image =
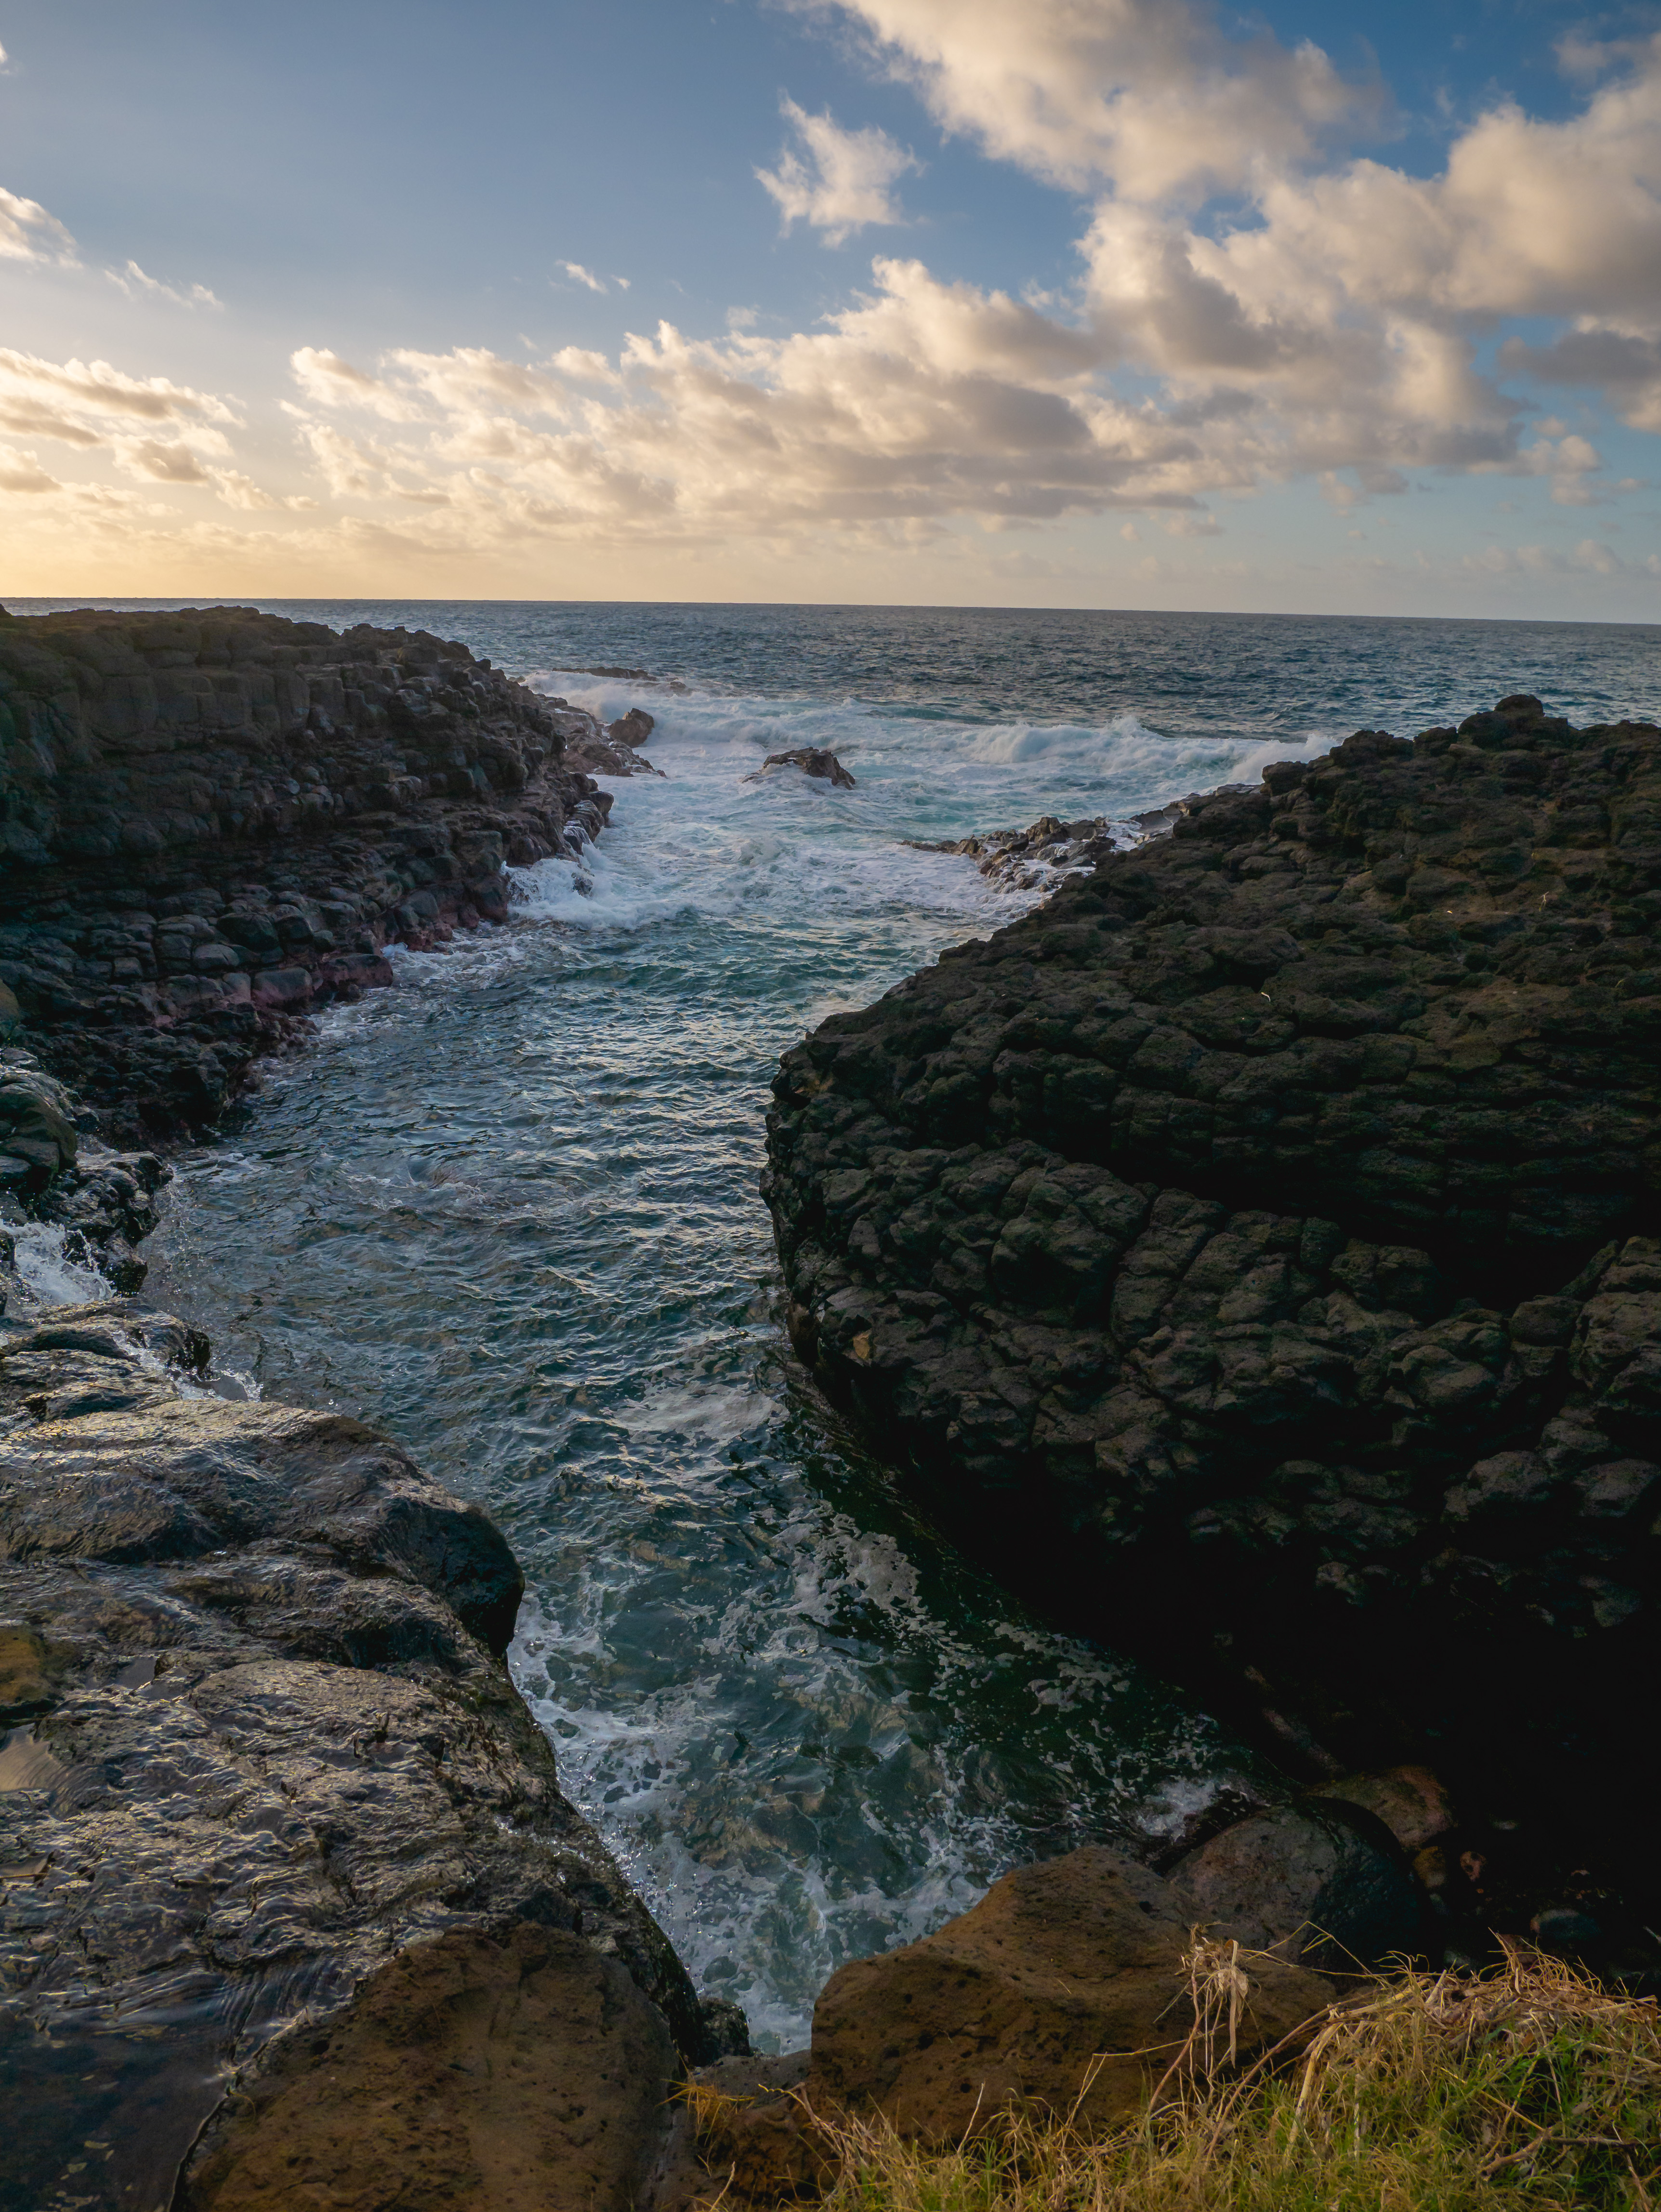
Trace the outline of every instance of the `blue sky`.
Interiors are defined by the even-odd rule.
[[[807,599],[1567,615],[1652,621],[1661,604],[1661,11],[1517,3],[1214,10],[1160,0],[843,0],[582,6],[293,0],[281,10],[111,0],[0,0],[0,592]]]

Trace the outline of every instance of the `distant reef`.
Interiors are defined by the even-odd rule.
[[[1582,1876],[1653,1900],[1661,1756],[1647,1705],[1658,1677],[1661,1468],[1661,729],[1644,722],[1576,729],[1524,696],[1412,740],[1363,730],[1322,758],[1268,767],[1259,785],[1184,803],[1168,836],[1114,854],[989,940],[960,946],[863,1011],[833,1015],[782,1063],[766,1177],[800,1355],[952,1528],[1070,1625],[1154,1657],[1244,1724],[1296,1774],[1427,1758],[1508,1848],[1525,1838]]]
[[[260,1054],[291,1039],[296,1016],[390,979],[386,945],[430,945],[460,927],[506,917],[505,866],[572,853],[599,835],[612,803],[565,755],[604,740],[592,718],[530,691],[454,641],[362,624],[344,632],[229,606],[165,614],[80,612],[0,620],[0,1024],[22,1022],[41,1060],[100,1116],[104,1132],[130,1144],[209,1126]]]

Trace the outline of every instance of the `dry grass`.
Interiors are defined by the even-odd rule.
[[[1562,1962],[1515,1948],[1502,1969],[1483,1977],[1402,1973],[1335,2008],[1298,2044],[1240,2073],[1232,2069],[1233,2030],[1249,1985],[1249,1964],[1233,1947],[1196,1943],[1185,1964],[1197,2025],[1143,2121],[1093,2141],[1067,2118],[1024,2114],[946,2153],[904,2142],[880,2120],[811,2121],[838,2170],[822,2212],[1502,2212],[1573,2206],[1611,2212],[1661,2212],[1661,2014],[1654,2003],[1616,1998]]]

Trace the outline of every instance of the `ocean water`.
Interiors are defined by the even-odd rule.
[[[347,1408],[388,1428],[440,1478],[496,1514],[524,1562],[529,1589],[511,1664],[557,1747],[566,1789],[599,1824],[704,1987],[740,1999],[764,2048],[799,2044],[818,1985],[840,1961],[926,1933],[1013,1863],[1085,1840],[1159,1837],[1252,1765],[1205,1713],[1120,1655],[1056,1633],[943,1543],[800,1373],[785,1342],[769,1222],[756,1193],[767,1083],[779,1052],[832,1009],[865,1003],[949,945],[1013,919],[1025,901],[993,891],[966,861],[904,844],[1025,823],[1042,813],[1116,817],[1326,748],[1356,726],[1414,731],[1524,688],[1577,718],[1661,710],[1661,629],[1635,628],[926,611],[324,603],[273,611],[429,628],[608,718],[638,703],[659,718],[648,751],[665,775],[617,783],[613,827],[585,860],[518,872],[511,924],[395,962],[399,987],[324,1016],[311,1054],[278,1066],[221,1137],[180,1164],[146,1291],[209,1329],[229,1387]],[[851,792],[759,766],[766,752],[829,744],[858,778]]]

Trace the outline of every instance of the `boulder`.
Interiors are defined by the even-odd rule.
[[[1399,1765],[1377,1772],[1346,1776],[1317,1786],[1311,1796],[1341,1800],[1360,1808],[1382,1822],[1403,1852],[1411,1856],[1457,1825],[1449,1792],[1431,1769],[1419,1765]]]
[[[291,2030],[233,2113],[211,2131],[195,2160],[183,2212],[290,2212],[296,2204],[326,2204],[338,2212],[404,2212],[408,2206],[442,2205],[453,2212],[581,2212],[636,2205],[660,2137],[678,2058],[660,2014],[619,1964],[573,1934],[520,1921],[415,1945],[366,1978],[351,2003],[323,2025],[304,2022]]]
[[[1079,2112],[1082,2124],[1104,2127],[1135,2113],[1175,2059],[1196,2020],[1183,1961],[1191,1945],[1192,1916],[1186,1891],[1103,1847],[1093,1846],[1005,1875],[979,1904],[922,1942],[842,1967],[823,1990],[815,2009],[806,2100],[816,2110],[882,2111],[904,2134],[932,2142],[953,2142],[1014,2103]],[[1287,2037],[1332,2001],[1332,1984],[1303,1966],[1266,1957],[1243,1961],[1249,1985],[1237,2023],[1237,2052],[1246,2059]],[[1226,1927],[1211,1931],[1226,1944],[1237,1931]]]
[[[828,781],[836,787],[855,788],[855,778],[843,766],[833,751],[823,748],[807,747],[767,756],[761,769],[745,781],[760,781],[770,769],[794,767],[808,776]]]
[[[508,1546],[484,1514],[444,1492],[392,1443],[344,1415],[221,1400],[200,1387],[207,1344],[170,1317],[113,1299],[0,1328],[0,2076],[8,2083],[7,2210],[72,2200],[86,2212],[197,2201],[179,2172],[197,2144],[207,2203],[405,2204],[399,2160],[415,2156],[437,2203],[539,2203],[525,2173],[533,2157],[584,2179],[569,2203],[625,2212],[654,2148],[666,2070],[730,2048],[730,2021],[707,2019],[680,1963],[594,1833],[561,1793],[551,1751],[502,1664],[522,1583]],[[510,2083],[531,2093],[508,2118]]]
[[[1408,1864],[1386,1829],[1372,1814],[1335,1800],[1329,1810],[1307,1802],[1259,1814],[1220,1834],[1171,1868],[1169,1881],[1185,1909],[1199,1922],[1220,1924],[1256,1950],[1273,1949],[1287,1958],[1331,1974],[1362,1972],[1422,1947],[1423,1900]]]
[[[637,750],[649,738],[655,726],[654,717],[640,707],[632,707],[622,716],[606,726],[606,735],[615,743]]]

